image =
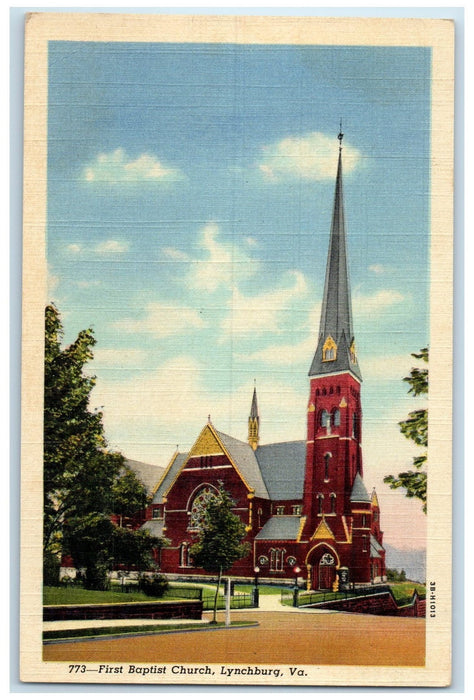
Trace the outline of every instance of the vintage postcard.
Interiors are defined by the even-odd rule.
[[[285,686],[449,686],[451,670],[451,462],[454,25],[450,20],[77,13],[28,14],[25,27],[24,228],[22,409],[21,678],[23,682]]]

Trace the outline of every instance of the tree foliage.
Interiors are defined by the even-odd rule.
[[[199,536],[198,542],[192,546],[190,552],[195,566],[203,569],[208,572],[217,573],[218,577],[214,606],[214,623],[216,619],[217,599],[223,573],[230,569],[234,562],[246,556],[250,550],[250,545],[243,542],[246,532],[244,523],[231,509],[236,505],[220,483],[218,492],[214,498],[210,499],[205,508],[204,521]]]
[[[389,484],[392,489],[402,488],[406,490],[406,497],[411,498],[419,498],[423,504],[423,511],[427,513],[427,473],[423,468],[427,462],[428,430],[428,408],[422,408],[410,412],[407,418],[399,423],[400,430],[405,437],[413,442],[418,446],[425,448],[423,452],[412,459],[415,469],[399,473],[397,476],[390,475],[384,478],[384,482]],[[408,383],[410,387],[408,392],[416,396],[428,394],[429,380],[428,368],[424,367],[411,368],[410,375],[402,380]],[[428,348],[422,348],[419,353],[412,353],[413,357],[428,364],[429,356]]]
[[[70,553],[77,567],[85,569],[86,586],[100,588],[104,586],[104,572],[118,563],[114,552],[120,551],[121,562],[136,566],[150,562],[143,554],[144,542],[149,546],[149,551],[160,542],[148,534],[131,532],[125,536],[111,521],[111,515],[129,516],[146,506],[146,489],[131,469],[127,467],[123,455],[107,450],[101,412],[90,408],[90,395],[95,383],[95,377],[85,374],[85,366],[93,357],[92,350],[96,342],[92,329],[82,330],[72,344],[62,349],[63,329],[58,309],[53,304],[46,306],[45,317],[44,437],[44,545],[45,559],[52,554]],[[124,541],[130,550],[125,555]]]

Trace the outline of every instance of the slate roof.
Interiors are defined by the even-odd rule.
[[[358,502],[371,503],[371,498],[368,493],[361,477],[359,473],[357,473],[354,481],[350,499],[352,503],[353,502]]]
[[[152,492],[153,489],[162,477],[165,471],[166,470],[162,467],[126,458],[125,465],[131,469],[143,483],[146,487],[148,492]]]
[[[256,497],[274,500],[302,500],[303,491],[306,451],[306,443],[302,441],[276,443],[259,446],[255,452],[249,444],[214,429],[216,434],[249,487],[253,489]],[[166,471],[154,494],[153,504],[161,503],[166,492],[169,488],[187,458],[188,453],[178,453]]]
[[[269,494],[253,449],[249,444],[220,432],[216,430],[216,433],[229,454],[249,486],[255,490],[255,496],[265,498],[269,498]]]
[[[381,558],[381,556],[380,552],[384,550],[383,546],[377,541],[375,537],[371,534],[370,537],[370,553],[371,557],[376,558]]]
[[[159,537],[163,537],[163,531],[164,523],[162,519],[158,520],[149,520],[142,524],[139,529],[140,530],[148,531],[152,536]]]
[[[257,540],[273,540],[296,541],[302,525],[302,516],[272,516],[265,524],[255,538]]]
[[[187,456],[187,453],[177,453],[173,462],[169,466],[155,492],[153,498],[152,503],[155,504],[161,503],[164,495],[173,482],[174,479],[178,473]]]
[[[302,500],[303,492],[306,452],[306,441],[293,441],[259,446],[255,453],[269,495],[272,500]]]

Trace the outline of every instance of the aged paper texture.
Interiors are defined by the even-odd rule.
[[[23,339],[22,384],[21,680],[25,682],[314,686],[447,686],[451,667],[451,437],[454,23],[446,20],[185,15],[72,14],[55,12],[28,15],[25,33]],[[137,476],[149,500],[136,501]]]

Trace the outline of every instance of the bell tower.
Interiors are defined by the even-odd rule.
[[[337,539],[347,539],[347,527],[351,510],[351,495],[356,476],[362,476],[360,387],[362,379],[357,358],[353,330],[351,297],[348,265],[347,261],[342,168],[343,135],[342,128],[339,134],[339,152],[323,299],[317,346],[309,372],[310,382],[310,392],[307,417],[307,446],[303,512],[307,514],[306,533],[310,539],[323,518],[329,523]]]

